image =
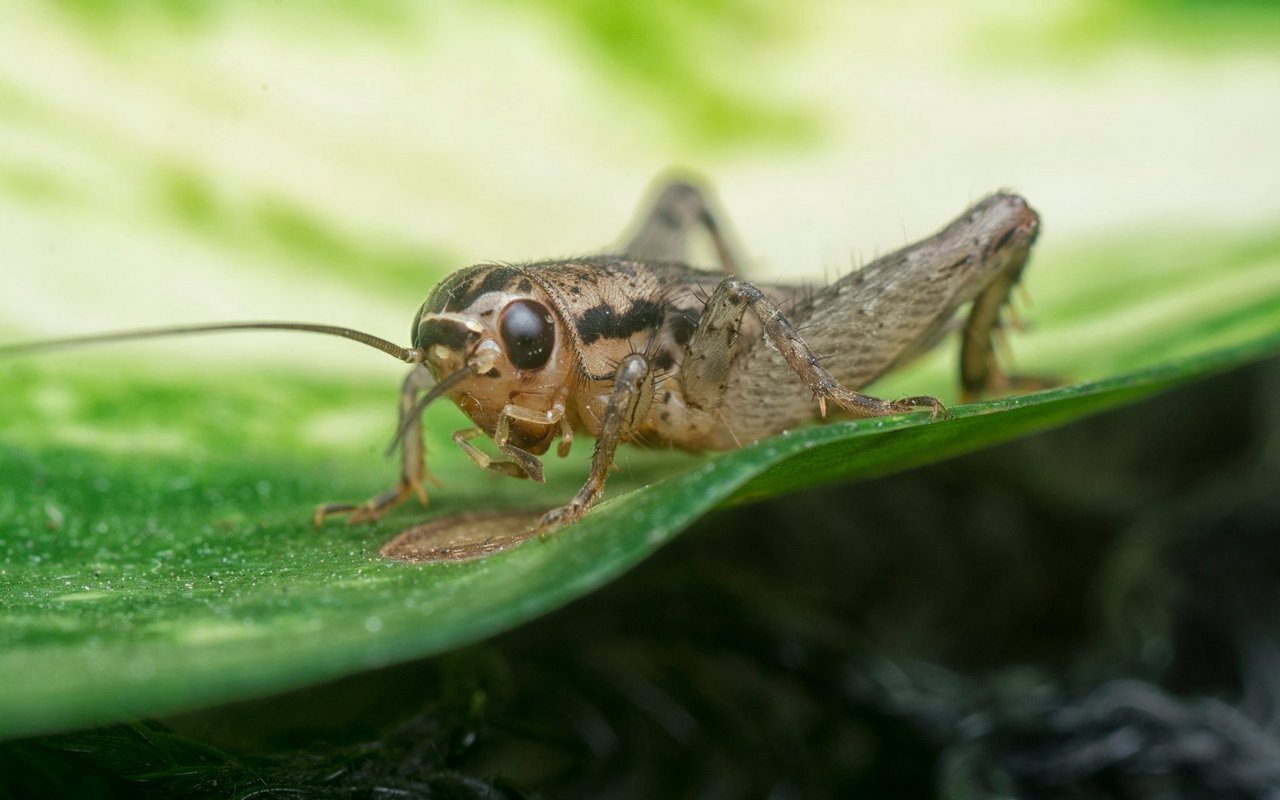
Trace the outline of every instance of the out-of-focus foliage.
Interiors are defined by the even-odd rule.
[[[598,79],[612,90],[633,91],[658,113],[666,116],[680,136],[709,144],[805,142],[816,132],[816,109],[789,107],[783,97],[757,85],[741,86],[730,70],[735,54],[744,52],[781,58],[821,10],[809,0],[783,8],[758,0],[696,0],[680,3],[637,4],[587,0],[558,3],[535,0],[490,0],[491,10],[555,25],[578,50],[583,62],[598,65]],[[263,7],[253,2],[208,3],[201,0],[171,0],[144,5],[120,0],[59,0],[58,4],[90,34],[106,38],[129,34],[134,27],[158,24],[184,35],[195,35],[224,23],[229,17],[255,15],[324,26],[354,25],[365,33],[394,37],[431,19],[432,11],[408,0],[332,1],[296,6]],[[505,55],[494,51],[492,58],[500,61]]]
[[[1124,2],[1093,2],[1079,3],[1071,16],[1055,32],[1055,45],[1071,50],[1086,52],[1138,45],[1170,47],[1193,53],[1229,50],[1237,52],[1256,48],[1273,52],[1280,30],[1280,10],[1275,3],[1263,0],[1128,0]]]

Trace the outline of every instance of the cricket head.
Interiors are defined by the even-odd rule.
[[[569,380],[573,364],[562,323],[545,293],[521,269],[500,265],[480,265],[454,273],[436,287],[413,320],[412,345],[425,355],[425,364],[439,383],[438,387],[481,427],[491,432],[504,405],[513,404],[537,411],[548,411]]]

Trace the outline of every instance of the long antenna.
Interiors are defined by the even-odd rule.
[[[406,363],[422,364],[426,354],[418,348],[405,348],[371,334],[343,327],[305,323],[279,322],[244,322],[240,323],[222,323],[142,329],[54,339],[9,345],[0,345],[0,359],[9,358],[103,343],[152,338],[207,333],[264,330],[312,332],[346,338],[377,349]]]
[[[448,375],[433,387],[406,413],[402,414],[399,426],[385,454],[388,458],[393,454],[406,435],[410,426],[414,420],[418,419],[428,405],[467,378],[477,373],[477,367],[473,364],[469,364]]]

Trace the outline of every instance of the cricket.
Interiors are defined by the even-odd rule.
[[[333,516],[355,523],[374,521],[412,497],[428,503],[422,416],[432,402],[446,396],[474,423],[451,437],[480,469],[542,483],[542,457],[554,445],[563,458],[579,434],[596,438],[588,476],[573,498],[543,515],[534,530],[544,536],[584,516],[600,498],[619,446],[625,443],[700,451],[729,450],[832,415],[866,417],[926,412],[935,421],[948,416],[942,403],[930,395],[887,400],[861,393],[862,388],[935,347],[952,331],[960,331],[959,378],[966,399],[1026,386],[997,365],[993,339],[1006,324],[1006,310],[1039,232],[1039,216],[1020,195],[1000,192],[978,201],[934,235],[881,257],[823,287],[753,283],[739,276],[740,262],[707,190],[681,178],[662,185],[615,251],[587,257],[513,264],[487,262],[452,273],[432,290],[413,318],[409,348],[356,330],[323,324],[284,322],[229,322],[134,330],[2,346],[0,359],[129,339],[234,331],[303,331],[353,339],[413,365],[399,392],[398,425],[388,453],[400,453],[400,476],[392,488],[364,502],[324,503],[313,514],[317,527]],[[715,253],[718,270],[690,267],[692,247],[700,243]],[[475,442],[491,439],[490,453]]]

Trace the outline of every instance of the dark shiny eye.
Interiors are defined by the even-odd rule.
[[[540,303],[528,299],[512,301],[504,309],[500,323],[500,333],[508,358],[518,369],[531,370],[540,368],[548,361],[555,343],[554,319],[550,311]]]

